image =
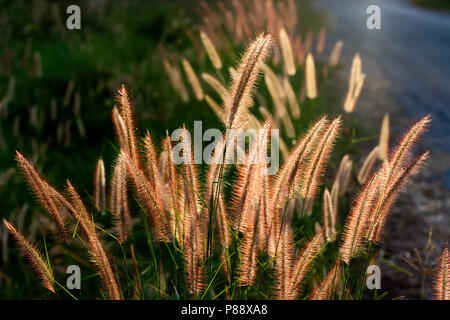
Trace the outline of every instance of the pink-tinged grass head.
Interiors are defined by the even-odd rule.
[[[440,263],[437,271],[434,277],[433,287],[434,291],[434,298],[437,300],[450,300],[450,257],[447,243],[446,242],[440,259]]]
[[[44,258],[37,248],[32,244],[18,231],[7,221],[4,218],[3,223],[8,231],[13,236],[20,248],[23,253],[27,257],[31,264],[34,270],[41,280],[41,285],[45,288],[55,293],[54,286],[54,281],[55,283],[53,272],[50,265],[44,260]]]

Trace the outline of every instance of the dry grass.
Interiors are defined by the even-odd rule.
[[[438,271],[436,273],[434,283],[434,289],[435,299],[440,300],[450,300],[450,258],[447,243],[443,250]]]
[[[323,116],[301,134],[295,132],[291,117],[300,118],[300,107],[289,77],[294,75],[301,65],[305,71],[305,91],[309,100],[317,99],[319,93],[312,49],[312,34],[308,33],[302,41],[295,32],[297,21],[295,1],[290,0],[275,8],[272,1],[254,1],[255,8],[247,14],[245,8],[248,2],[232,1],[232,9],[219,6],[230,34],[237,41],[242,41],[257,31],[270,30],[261,33],[249,44],[236,69],[232,69],[231,85],[227,86],[222,80],[205,73],[200,75],[220,96],[222,104],[205,94],[191,64],[185,58],[182,64],[198,101],[205,99],[222,121],[225,129],[258,128],[256,143],[246,151],[244,164],[235,166],[235,177],[227,175],[230,166],[215,161],[201,173],[193,162],[191,143],[186,129],[180,132],[182,164],[175,164],[172,141],[168,135],[164,140],[160,151],[148,132],[141,140],[137,139],[133,108],[124,85],[119,89],[117,97],[118,107],[112,108],[112,117],[120,150],[114,163],[108,194],[104,162],[99,160],[95,175],[95,207],[102,212],[108,202],[120,246],[127,241],[134,228],[132,219],[148,224],[151,237],[149,241],[173,246],[183,259],[184,282],[175,287],[177,293],[185,289],[188,297],[203,298],[213,282],[231,300],[236,290],[260,286],[262,274],[269,273],[270,291],[265,297],[279,299],[295,299],[305,296],[315,299],[346,298],[339,290],[342,283],[341,270],[349,265],[353,258],[370,251],[370,247],[380,242],[390,209],[409,178],[421,169],[428,153],[411,160],[411,150],[431,119],[426,117],[411,127],[387,160],[373,173],[374,163],[382,148],[385,153],[388,134],[384,128],[380,145],[375,147],[360,170],[358,181],[363,185],[348,215],[339,211],[339,200],[346,195],[351,182],[353,163],[348,155],[343,157],[331,191],[325,189],[322,202],[323,218],[314,235],[301,247],[296,239],[297,229],[293,222],[293,212],[298,211],[308,217],[321,190],[325,171],[344,122],[342,115],[333,119]],[[66,195],[59,193],[39,176],[33,166],[18,152],[17,161],[36,197],[49,214],[63,242],[69,231],[83,241],[98,272],[108,299],[126,298],[124,286],[112,265],[92,215],[71,183],[67,182]],[[217,43],[221,36],[216,13],[206,2],[202,2],[204,23],[200,36],[208,57],[216,70],[224,68]],[[270,143],[270,129],[278,127],[278,118],[288,137],[297,139],[291,150],[280,140],[285,162],[275,175],[267,175],[268,166],[265,162]],[[44,287],[53,291],[51,267],[24,237],[5,221],[5,225],[31,259]],[[265,73],[265,80],[275,107],[273,116],[262,105],[258,110],[265,110],[264,121],[259,121],[250,109],[256,102],[253,95],[260,71]],[[318,285],[311,285],[308,276],[318,258],[335,241],[339,243],[338,258],[323,274]],[[364,81],[360,57],[356,56],[353,65],[345,108],[348,113],[353,110]],[[175,61],[164,60],[164,66],[172,85],[185,102],[188,94]],[[228,143],[237,137],[227,135],[214,149],[214,160],[224,159],[228,154]],[[272,52],[274,64],[282,55],[285,73],[281,79],[265,63]],[[446,252],[436,286],[442,296],[448,274]],[[329,66],[337,65],[342,45],[340,41],[333,51]],[[317,53],[323,52],[325,44],[325,29],[320,32],[316,48]],[[167,289],[162,263],[159,269],[160,292]],[[146,222],[138,219],[137,207],[143,210]],[[220,257],[217,272],[212,267],[215,256]],[[273,35],[280,35],[281,55]],[[340,213],[347,218],[342,231],[340,224]],[[301,210],[293,210],[297,203],[303,206]],[[231,196],[226,191],[224,185],[231,189]]]
[[[185,263],[186,285],[190,294],[200,295],[205,287],[205,261],[212,252],[207,251],[207,243],[217,238],[210,238],[208,213],[212,211],[215,215],[215,227],[219,236],[212,247],[220,249],[224,268],[230,268],[228,256],[231,243],[238,241],[239,260],[235,276],[238,286],[251,286],[255,284],[258,267],[257,261],[266,253],[273,258],[274,280],[274,297],[281,299],[296,299],[301,291],[302,283],[316,256],[322,248],[324,236],[326,241],[331,241],[335,236],[336,212],[331,194],[326,190],[324,196],[324,226],[298,254],[294,253],[295,245],[292,235],[292,226],[285,213],[287,204],[291,198],[300,197],[306,200],[314,198],[321,183],[324,168],[339,130],[340,118],[330,121],[322,117],[303,137],[292,150],[282,169],[275,177],[265,175],[261,162],[250,161],[239,167],[238,176],[234,184],[234,194],[231,206],[226,204],[227,199],[218,182],[222,165],[211,165],[208,173],[206,193],[202,192],[196,168],[193,164],[182,164],[178,170],[171,159],[172,147],[168,138],[164,140],[164,150],[158,157],[149,134],[140,143],[145,156],[134,159],[122,148],[115,165],[111,184],[110,205],[115,217],[117,232],[121,242],[125,241],[130,226],[127,193],[127,181],[131,181],[135,192],[146,213],[154,240],[161,242],[176,241],[183,252]],[[388,211],[400,189],[410,175],[419,169],[428,155],[424,154],[408,163],[406,154],[429,121],[428,117],[416,125],[407,133],[390,160],[383,165],[364,186],[351,212],[344,230],[339,259],[348,264],[351,258],[364,251],[366,241],[378,242],[387,217]],[[25,174],[31,185],[37,181],[44,186],[40,199],[56,222],[62,221],[48,203],[55,203],[65,209],[78,224],[81,236],[99,270],[102,281],[111,299],[119,299],[121,295],[117,281],[89,213],[71,183],[67,184],[68,200],[42,181],[36,174],[25,158],[18,154],[18,163],[27,170]],[[8,227],[15,237],[20,239],[21,246],[30,251],[35,265],[45,287],[50,288],[48,277],[51,272],[41,258],[15,229]],[[270,118],[262,126],[262,130],[257,143],[248,153],[247,158],[261,158],[266,154],[271,122]],[[329,297],[334,287],[337,264],[312,295],[314,299]],[[224,152],[223,143],[214,150],[219,156]],[[235,234],[242,234],[242,240],[232,239],[231,230]],[[201,203],[205,199],[216,206],[207,207]],[[126,138],[122,141],[127,147],[134,138]],[[126,90],[121,88],[121,97],[126,97]],[[127,127],[125,132],[131,133],[136,130]],[[66,230],[68,223],[62,223],[62,231]],[[335,198],[340,192],[336,189],[332,192]],[[128,102],[123,99],[122,104],[129,107]]]

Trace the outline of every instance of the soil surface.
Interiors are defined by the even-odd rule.
[[[336,40],[343,39],[344,45],[341,60],[343,67],[337,74],[342,92],[346,92],[351,63],[354,54],[359,52],[363,62],[362,70],[366,75],[365,84],[355,111],[358,121],[367,122],[367,127],[378,132],[384,114],[389,112],[391,121],[391,146],[397,139],[413,122],[430,113],[433,120],[429,131],[419,144],[415,152],[431,150],[431,157],[426,168],[408,186],[391,212],[391,218],[385,232],[385,238],[380,255],[379,262],[382,272],[382,288],[388,292],[387,297],[407,299],[432,298],[432,274],[445,241],[449,240],[450,230],[450,61],[450,14],[431,11],[414,7],[408,1],[318,0],[313,5],[327,15],[329,24],[327,44],[329,52]],[[367,7],[371,4],[378,4],[381,10],[381,30],[370,30],[366,27]],[[355,155],[357,163],[361,163],[369,151],[376,145],[377,140],[361,144],[361,155]],[[430,231],[432,231],[430,244],[427,248]]]

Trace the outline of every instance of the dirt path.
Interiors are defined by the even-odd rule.
[[[388,291],[388,297],[420,298],[422,285],[422,269],[421,265],[425,264],[427,270],[433,268],[444,241],[449,240],[450,228],[450,15],[426,11],[410,6],[408,2],[399,0],[382,1],[346,0],[317,0],[314,4],[319,9],[328,13],[330,26],[328,43],[333,43],[338,39],[345,40],[342,60],[344,67],[337,76],[341,78],[342,89],[345,93],[351,60],[356,52],[360,53],[363,63],[363,71],[366,75],[366,82],[356,112],[360,121],[367,121],[377,129],[385,112],[391,115],[391,137],[397,137],[415,120],[429,113],[433,119],[432,126],[426,137],[421,141],[417,151],[430,150],[432,155],[427,168],[410,185],[392,211],[392,217],[386,230],[385,242],[380,257],[406,270],[402,271],[384,262],[381,265],[383,277],[382,288]],[[382,29],[377,31],[368,30],[366,26],[366,9],[369,4],[378,4],[381,9]],[[433,229],[431,245],[436,247],[430,253],[429,264],[421,263],[414,249],[418,249],[424,261],[428,235]],[[423,296],[431,299],[431,276],[426,276]],[[361,146],[367,151],[373,146],[373,142]],[[391,139],[391,144],[395,143],[395,139]]]

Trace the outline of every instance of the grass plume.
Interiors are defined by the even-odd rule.
[[[440,260],[439,268],[435,275],[434,282],[434,296],[436,300],[450,300],[450,259],[448,247],[447,243],[444,247]]]
[[[106,209],[106,186],[105,169],[103,160],[100,158],[97,163],[95,172],[94,187],[94,199],[95,205],[97,209],[98,210],[102,212]]]
[[[36,247],[32,244],[18,231],[7,221],[3,218],[3,223],[9,232],[14,238],[23,252],[30,262],[34,270],[41,280],[41,285],[52,292],[55,292],[54,287],[54,281],[55,283],[53,272],[50,265],[46,261],[42,255]]]
[[[244,54],[237,70],[237,76],[233,79],[233,83],[229,93],[230,97],[227,101],[226,109],[226,115],[224,121],[226,128],[231,128],[231,129],[239,127],[245,119],[242,119],[245,113],[245,108],[251,95],[256,79],[264,61],[270,50],[272,39],[272,35],[263,33],[259,35],[253,43],[249,47]]]
[[[313,99],[317,98],[318,94],[317,90],[316,77],[315,66],[314,59],[311,53],[308,53],[308,54],[306,58],[305,77],[306,89],[306,95],[309,99]]]
[[[296,74],[296,70],[292,48],[291,41],[288,34],[287,33],[285,28],[281,28],[279,31],[279,37],[280,45],[283,57],[285,67],[288,75],[292,76]]]
[[[202,30],[200,32],[200,37],[203,45],[209,58],[213,65],[215,69],[221,69],[222,67],[222,62],[213,43],[207,33]]]

